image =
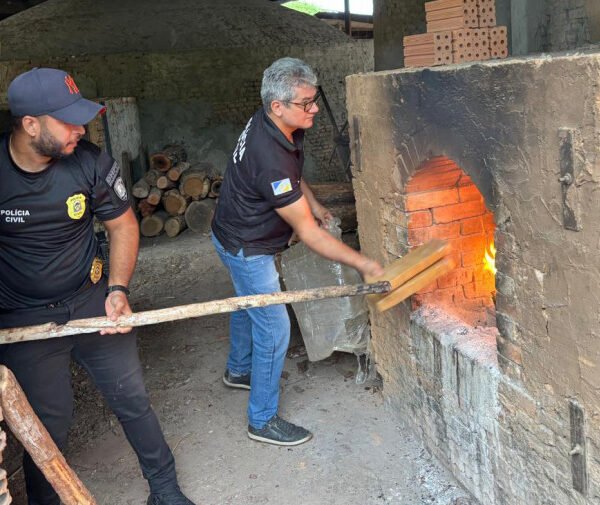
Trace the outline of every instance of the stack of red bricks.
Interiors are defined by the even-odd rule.
[[[425,3],[427,26],[427,33],[404,37],[404,59],[406,67],[420,67],[503,58],[508,57],[507,30],[505,26],[496,26],[495,0],[436,0]]]

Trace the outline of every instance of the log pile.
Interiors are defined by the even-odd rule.
[[[143,236],[152,237],[165,233],[170,237],[174,237],[187,228],[199,233],[209,233],[210,224],[223,177],[214,175],[214,168],[208,163],[191,164],[187,160],[187,156],[183,147],[179,145],[168,145],[150,157],[150,168],[144,176],[133,185],[132,194],[137,200],[136,208],[140,217],[140,231]]]
[[[171,145],[165,147],[161,152],[153,154],[150,159],[150,167],[144,176],[133,185],[132,193],[136,200],[136,209],[140,218],[140,233],[146,237],[154,237],[164,233],[170,237],[176,237],[186,229],[205,234],[210,232],[210,225],[223,179],[223,176],[214,176],[215,170],[209,163],[190,164],[184,150],[179,146]],[[310,185],[317,200],[331,211],[334,216],[340,218],[342,231],[347,232],[355,231],[357,227],[356,209],[353,189],[351,183],[330,182]]]
[[[427,33],[403,37],[405,67],[421,67],[504,58],[508,57],[507,30],[505,26],[496,26],[496,17],[495,0],[433,0],[425,3]]]

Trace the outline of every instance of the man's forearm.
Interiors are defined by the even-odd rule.
[[[128,286],[136,265],[139,246],[139,233],[137,221],[131,210],[126,215],[122,216],[116,220],[110,221],[105,223],[108,232],[110,244],[109,267],[109,285],[121,285]]]

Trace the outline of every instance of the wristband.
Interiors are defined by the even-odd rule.
[[[106,296],[115,291],[120,291],[126,294],[126,296],[129,296],[130,292],[128,288],[126,286],[120,285],[112,285],[107,288],[106,292]]]

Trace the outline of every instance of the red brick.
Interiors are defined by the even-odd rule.
[[[475,200],[484,200],[480,192],[477,187],[473,184],[469,185],[459,187],[459,197],[461,202],[465,202]]]
[[[445,225],[438,225],[425,228],[409,228],[408,237],[410,246],[420,245],[432,239],[450,240],[460,238],[460,223],[452,223]]]
[[[430,295],[431,303],[434,303],[438,305],[445,305],[450,306],[455,304],[457,297],[462,298],[462,293],[460,289],[455,288],[451,287],[446,289],[439,289]]]
[[[458,203],[459,199],[458,190],[455,188],[445,189],[445,190],[416,193],[407,194],[405,197],[405,210],[408,211],[423,210]]]
[[[436,174],[429,171],[427,172],[427,176],[423,175],[415,175],[406,186],[406,191],[410,192],[427,191],[451,188],[456,186],[462,172],[458,169],[454,169],[444,173]]]
[[[464,268],[459,267],[441,277],[437,280],[439,288],[446,288],[454,286],[468,284],[474,282],[476,277],[475,271],[482,268],[480,267],[475,268],[473,267],[468,267]]]
[[[495,231],[496,226],[495,222],[494,215],[491,211],[489,211],[484,214],[483,219],[483,225],[485,230],[487,231],[491,231],[491,232]]]
[[[474,282],[471,283],[465,284],[463,286],[464,294],[467,299],[472,299],[490,297],[491,291],[488,286]]]
[[[461,257],[462,255],[461,263],[463,267],[482,265],[483,263],[483,253],[478,250],[476,251],[463,251]]]
[[[472,180],[468,175],[464,174],[463,175],[458,182],[458,186],[467,186],[473,184],[474,184]]]
[[[419,228],[428,227],[432,225],[433,221],[431,211],[427,210],[428,211],[418,211],[410,213],[408,217],[408,228]]]
[[[482,234],[484,230],[482,219],[481,217],[471,218],[465,219],[460,222],[461,226],[461,235],[465,235]]]
[[[457,172],[460,174],[464,173],[455,163],[451,162],[446,163],[432,164],[426,164],[422,166],[416,170],[415,176],[419,175],[420,177],[434,175],[436,176],[450,172]]]
[[[452,205],[448,205],[441,207],[433,208],[434,223],[447,223],[467,218],[483,215],[486,209],[482,201],[472,201],[470,202],[459,203]]]
[[[431,170],[448,167],[452,167],[457,168],[456,163],[450,159],[444,156],[437,156],[439,157],[434,157],[422,163],[418,170]]]
[[[480,255],[481,259],[483,259],[484,252],[487,242],[484,236],[473,235],[469,236],[466,236],[455,239],[451,239],[450,243],[453,249],[463,252],[463,254],[468,251],[473,251]]]

